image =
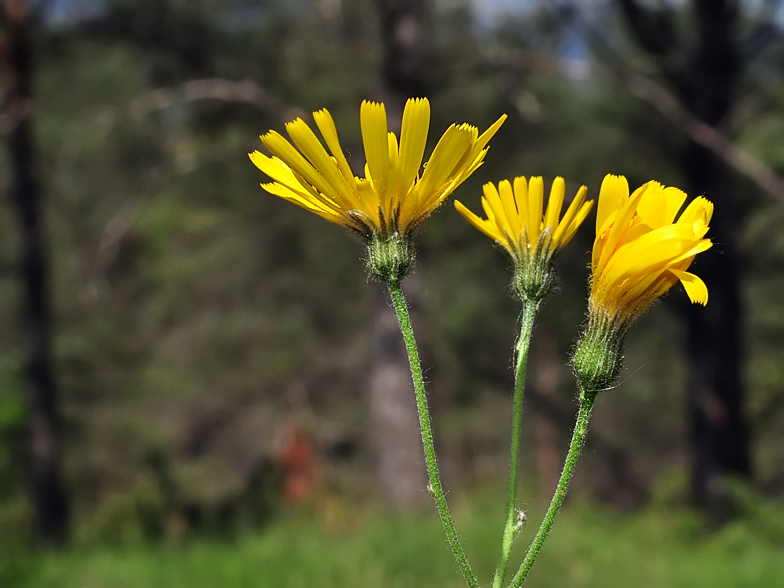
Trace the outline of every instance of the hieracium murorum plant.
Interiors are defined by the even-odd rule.
[[[401,281],[413,270],[415,261],[414,235],[431,213],[483,164],[492,138],[504,122],[505,114],[483,132],[467,123],[450,125],[440,138],[423,169],[430,119],[430,104],[425,97],[406,102],[399,137],[388,129],[385,105],[366,101],[360,107],[361,134],[365,152],[364,175],[357,175],[344,154],[333,119],[326,108],[312,114],[322,139],[301,118],[285,125],[290,141],[274,130],[260,137],[271,156],[255,151],[249,157],[272,181],[260,184],[265,190],[350,230],[362,238],[369,274],[387,285],[408,354],[430,486],[453,555],[469,588],[481,586],[471,567],[450,514],[437,463],[422,369]],[[598,394],[612,385],[622,370],[624,338],[633,322],[674,285],[680,281],[692,303],[707,304],[708,288],[689,268],[696,255],[712,247],[706,236],[714,205],[700,196],[684,207],[687,197],[681,190],[651,180],[631,193],[624,176],[607,175],[601,185],[596,206],[596,235],[590,260],[591,272],[586,320],[576,342],[570,362],[576,379],[579,404],[568,454],[549,508],[509,586],[516,588],[524,583],[546,539],[565,496],[586,435],[592,408]],[[556,280],[555,267],[560,250],[569,243],[594,207],[587,186],[581,186],[564,211],[567,182],[559,176],[552,181],[546,206],[544,178],[521,176],[484,185],[482,204],[486,218],[479,217],[456,200],[457,211],[510,255],[513,267],[512,286],[522,303],[519,335],[513,350],[516,368],[514,388],[508,493],[499,559],[492,581],[493,588],[503,588],[514,541],[522,535],[525,516],[517,507],[517,471],[527,356],[537,312]]]

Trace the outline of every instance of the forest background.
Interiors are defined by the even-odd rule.
[[[360,244],[341,230],[260,190],[264,177],[247,160],[261,133],[325,106],[332,112],[353,165],[363,165],[358,112],[362,99],[385,100],[394,129],[407,96],[428,96],[433,106],[430,145],[450,123],[467,121],[483,129],[503,112],[509,114],[483,165],[456,193],[476,211],[483,183],[521,175],[565,176],[568,199],[584,183],[593,199],[605,173],[624,173],[633,187],[653,178],[714,200],[713,249],[693,266],[711,290],[708,308],[690,308],[680,287],[644,316],[629,338],[625,371],[617,388],[602,394],[566,514],[532,579],[534,585],[615,586],[647,569],[649,586],[780,586],[784,548],[784,34],[784,3],[764,0],[525,2],[521,3],[399,0],[39,0],[6,0],[0,20],[0,323],[0,548],[0,583],[4,586],[361,586],[459,586],[426,494],[421,449],[402,341],[381,288],[365,276]],[[418,269],[405,285],[414,305],[444,478],[480,568],[491,570],[502,522],[502,486],[507,467],[512,383],[511,354],[520,309],[509,288],[509,261],[446,204],[418,234]],[[585,309],[592,218],[559,259],[560,281],[535,332],[523,426],[523,492],[532,521],[554,487],[575,411],[574,388],[566,361]]]

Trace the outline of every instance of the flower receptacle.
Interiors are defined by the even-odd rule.
[[[398,282],[409,274],[414,266],[415,258],[415,250],[411,239],[394,231],[385,234],[374,233],[368,242],[367,251],[367,265],[370,272],[381,281],[385,283]]]
[[[551,232],[549,228],[542,232],[533,247],[527,247],[527,231],[524,232],[518,245],[518,250],[514,256],[514,274],[512,284],[514,291],[522,300],[538,303],[544,299],[552,287],[554,280],[554,263],[557,249],[552,246]]]
[[[552,262],[544,256],[535,256],[527,259],[515,260],[515,268],[512,285],[515,292],[523,301],[539,302],[544,299],[551,289],[554,280]]]
[[[623,363],[623,346],[626,330],[623,325],[619,325],[610,320],[592,314],[589,318],[587,326],[572,355],[571,364],[579,383],[582,393],[589,393],[594,394],[605,389],[615,381],[620,373]]]

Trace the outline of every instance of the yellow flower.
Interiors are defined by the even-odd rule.
[[[367,239],[395,234],[408,238],[413,230],[461,183],[481,165],[487,151],[486,145],[506,118],[502,116],[480,136],[477,128],[467,124],[451,125],[440,138],[421,176],[420,171],[429,128],[430,106],[426,98],[408,100],[405,106],[399,144],[396,135],[388,131],[386,111],[383,104],[365,101],[361,105],[361,127],[366,159],[364,178],[354,176],[340,144],[333,119],[326,108],[312,114],[329,151],[322,144],[308,125],[301,118],[285,125],[292,143],[273,130],[260,138],[273,156],[269,157],[257,151],[249,154],[253,163],[274,181],[262,184],[264,189],[361,235]]]
[[[677,188],[663,186],[655,181],[648,182],[629,195],[628,183],[623,176],[607,175],[602,183],[597,208],[597,232],[592,255],[592,275],[587,324],[572,356],[572,365],[581,386],[581,394],[593,395],[609,386],[618,376],[622,367],[624,338],[632,322],[680,280],[692,302],[704,305],[709,301],[707,288],[701,279],[687,271],[695,256],[711,247],[711,240],[703,238],[708,230],[714,204],[702,197],[695,198],[678,217],[678,213],[686,199],[686,194]]]
[[[557,177],[553,183],[546,211],[543,216],[543,198],[544,186],[542,177],[531,177],[529,186],[525,177],[516,177],[513,185],[507,180],[501,181],[497,190],[493,183],[484,184],[482,206],[488,218],[482,219],[470,211],[460,201],[455,201],[455,207],[469,222],[482,232],[502,245],[514,257],[532,256],[541,237],[545,235],[549,249],[555,250],[567,244],[572,238],[592,207],[593,201],[585,202],[587,188],[582,186],[561,220],[560,216],[564,200],[565,184],[563,177]]]
[[[642,313],[678,281],[682,283],[691,301],[704,305],[708,302],[708,289],[699,277],[686,271],[697,254],[711,248],[711,240],[703,238],[708,231],[714,205],[702,196],[694,199],[676,220],[676,216],[686,200],[686,193],[676,188],[663,186],[654,180],[646,183],[630,195],[627,180],[622,176],[607,175],[602,184],[598,203],[595,240],[592,257],[591,313],[603,315],[614,323],[629,323]]]
[[[512,185],[508,180],[501,181],[497,189],[493,183],[484,184],[482,203],[487,219],[482,219],[470,211],[460,201],[455,201],[455,207],[471,224],[504,247],[515,261],[515,288],[524,299],[539,300],[548,292],[552,279],[552,266],[555,254],[571,240],[591,209],[594,201],[585,201],[587,189],[582,185],[562,219],[561,215],[564,199],[565,183],[563,178],[557,177],[552,185],[547,208],[544,212],[544,185],[542,177],[531,177],[529,185],[525,177],[516,177]]]

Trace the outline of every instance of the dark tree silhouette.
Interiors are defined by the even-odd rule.
[[[681,307],[688,326],[687,347],[691,366],[689,406],[692,449],[692,496],[697,505],[721,510],[726,498],[722,481],[728,475],[751,476],[749,434],[743,410],[743,389],[741,381],[742,354],[741,329],[743,314],[739,288],[740,268],[736,246],[737,224],[737,202],[733,199],[730,172],[725,163],[700,144],[690,140],[683,151],[677,155],[691,194],[703,194],[716,204],[711,227],[714,250],[701,258],[696,269],[708,286],[711,298],[707,307]],[[618,0],[627,24],[638,45],[654,59],[686,109],[698,119],[711,127],[718,125],[731,108],[741,65],[739,52],[733,29],[737,23],[737,4],[730,0],[694,0],[692,6],[695,35],[686,43],[676,35],[675,16],[670,9],[646,10],[635,0]]]
[[[401,102],[412,96],[422,96],[424,91],[423,68],[426,56],[426,37],[428,2],[419,0],[379,0],[384,55],[383,62],[383,78],[386,92],[391,99]]]
[[[10,153],[14,176],[13,201],[19,221],[21,236],[21,272],[23,300],[22,326],[25,348],[25,367],[28,391],[28,423],[31,490],[39,537],[48,544],[60,544],[66,540],[68,523],[68,504],[59,471],[58,456],[59,449],[57,392],[50,353],[51,312],[40,189],[35,176],[35,155],[31,109],[31,89],[34,67],[29,19],[21,0],[9,0],[4,10],[9,38],[8,49],[9,68],[12,76],[12,91],[10,107],[16,124],[10,134]]]

